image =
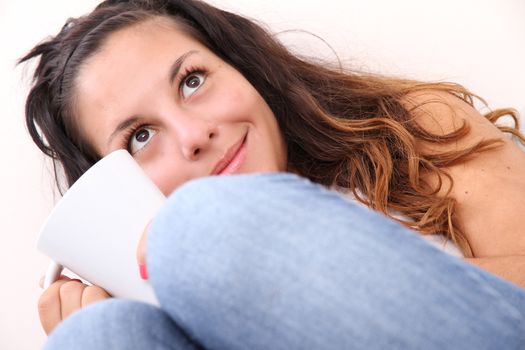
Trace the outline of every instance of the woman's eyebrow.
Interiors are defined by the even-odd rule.
[[[169,78],[170,84],[173,84],[173,82],[178,74],[183,63],[190,55],[195,54],[199,51],[195,50],[190,50],[182,55],[178,58],[176,60],[172,65],[169,71]]]

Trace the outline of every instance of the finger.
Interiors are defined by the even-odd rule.
[[[39,299],[38,304],[38,309],[40,321],[44,330],[49,335],[56,325],[62,320],[60,299],[59,292],[62,285],[68,282],[68,280],[62,279],[51,284],[42,294]]]
[[[137,250],[137,261],[139,265],[144,265],[146,264],[145,260],[146,250],[146,245],[149,227],[151,223],[148,223],[144,229],[140,239],[138,243]]]
[[[139,273],[142,279],[146,280],[148,279],[148,275],[146,265],[146,245],[149,227],[150,223],[149,222],[147,226],[146,226],[140,239],[137,248],[137,261],[139,268]]]
[[[63,275],[61,275],[57,281],[60,280],[72,280],[80,282],[82,281],[79,279],[71,279],[70,277]],[[46,276],[42,276],[39,281],[39,284],[40,288],[43,288],[45,277]]]
[[[80,309],[82,305],[81,303],[83,290],[87,287],[85,284],[75,281],[70,280],[61,285],[59,291],[61,307],[61,315],[62,319],[66,318],[74,312]]]
[[[81,303],[82,307],[84,307],[95,302],[104,300],[111,297],[110,296],[104,289],[103,289],[97,286],[87,286],[83,291]]]

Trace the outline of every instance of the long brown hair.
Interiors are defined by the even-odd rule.
[[[71,106],[76,75],[82,63],[102,46],[105,38],[115,31],[155,16],[167,16],[180,24],[181,28],[243,74],[262,96],[275,114],[287,146],[289,170],[329,187],[334,186],[351,191],[358,200],[391,217],[400,213],[406,218],[398,220],[424,234],[442,234],[453,240],[467,257],[473,255],[470,247],[454,215],[455,199],[438,195],[448,175],[444,168],[464,161],[474,154],[497,146],[498,140],[486,140],[466,149],[440,154],[424,154],[415,147],[417,139],[440,144],[458,141],[468,133],[467,125],[447,135],[434,135],[420,127],[414,120],[414,111],[402,103],[407,94],[428,89],[446,91],[473,105],[476,96],[460,85],[449,83],[428,83],[338,69],[306,60],[292,54],[269,33],[254,21],[195,0],[142,0],[120,1],[103,1],[91,14],[67,22],[58,34],[33,48],[20,62],[36,57],[40,59],[34,75],[34,84],[26,101],[26,120],[29,131],[36,145],[64,170],[67,186],[71,186],[98,158],[77,134]],[[484,116],[492,122],[505,115],[513,117],[517,125],[517,113],[511,109],[494,110]],[[423,172],[437,175],[439,185],[432,187],[420,179]],[[516,128],[499,127],[521,138]]]

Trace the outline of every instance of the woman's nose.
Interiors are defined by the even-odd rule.
[[[188,160],[196,160],[208,149],[217,132],[216,128],[209,122],[200,120],[194,120],[188,123],[184,123],[184,126],[180,127],[179,134],[180,147],[183,157]]]

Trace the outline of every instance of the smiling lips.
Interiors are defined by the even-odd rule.
[[[236,173],[244,161],[246,157],[246,145],[245,143],[247,134],[244,137],[230,148],[226,153],[219,161],[215,166],[211,174],[212,175],[227,175]]]

